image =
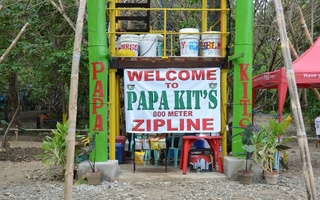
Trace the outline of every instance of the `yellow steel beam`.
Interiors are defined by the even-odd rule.
[[[207,9],[206,11],[207,7],[207,0],[202,0],[202,13],[201,11],[202,17],[202,29],[200,30],[204,31],[202,32],[207,31]]]
[[[112,68],[110,69],[109,70],[109,145],[109,152],[110,160],[115,160],[116,158],[116,152],[115,154],[116,147],[115,143],[116,143],[115,139],[116,139],[116,115],[116,108],[115,104],[116,98],[115,99],[116,94],[115,90],[116,86],[115,87],[116,83],[116,69]]]
[[[227,42],[226,44],[227,38],[227,14],[228,10],[226,6],[226,0],[221,0],[220,2],[221,8],[221,12],[220,16],[221,22],[221,30],[220,30],[222,34],[221,35],[221,53],[222,57],[225,57],[226,55],[226,48]]]
[[[116,15],[115,4],[115,0],[110,0],[109,2],[110,8],[109,13],[108,13],[110,25],[109,30],[109,49],[111,53],[112,56],[115,56],[115,40],[116,22]]]
[[[226,126],[228,121],[227,116],[227,71],[228,70],[225,69],[221,70],[221,124],[222,144],[222,156],[226,156],[227,144],[227,137]],[[221,22],[220,30],[222,34],[221,35],[221,56],[224,57],[226,56],[226,48],[227,42],[226,44],[227,38],[227,33],[226,35],[227,29],[227,13],[226,0],[220,0],[221,10],[220,16]]]
[[[116,136],[119,136],[120,134],[120,78],[117,74],[116,76],[115,87],[115,104],[116,124],[115,131],[116,129]]]
[[[213,8],[181,8],[138,8],[123,8],[125,7],[117,8],[111,8],[111,5],[110,8],[106,8],[106,10],[127,10],[144,11],[148,11],[146,10],[155,11],[200,11],[200,12],[204,10],[207,11],[215,11],[220,12],[224,10],[227,11],[230,9]]]

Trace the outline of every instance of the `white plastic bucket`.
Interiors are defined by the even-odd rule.
[[[145,35],[140,35],[139,47],[140,49],[140,56],[145,57],[156,57],[157,55],[157,46],[158,44],[157,39],[157,35],[153,34],[143,34]]]
[[[130,35],[121,35],[120,41],[121,43],[121,49],[128,49],[135,52],[135,56],[138,56],[139,44],[139,36],[137,35],[132,35],[128,34]]]
[[[221,55],[221,50],[220,52],[221,46],[221,38],[219,32],[216,32],[212,31],[210,32],[205,32],[202,34],[202,38],[201,42],[202,52],[204,57],[220,57]]]
[[[164,38],[164,36],[160,34],[156,34],[158,42],[162,42]]]
[[[115,50],[117,51],[121,49],[121,44],[120,40],[117,40],[115,43]]]
[[[180,32],[179,38],[180,42],[180,54],[181,56],[190,57],[196,57],[198,56],[199,48],[199,34],[188,34],[189,33],[199,33],[199,30],[194,28],[184,28],[186,29],[182,29],[178,32]],[[182,34],[185,33],[187,33],[186,34]]]

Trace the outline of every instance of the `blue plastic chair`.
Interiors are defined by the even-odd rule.
[[[172,138],[170,146],[168,149],[167,162],[168,166],[170,161],[171,155],[171,150],[173,150],[173,154],[174,166],[176,169],[178,166],[178,159],[179,151],[181,151],[182,141],[182,139],[181,134],[177,134],[173,133],[172,136]],[[176,147],[174,146],[174,142],[176,137],[179,137],[178,146]]]

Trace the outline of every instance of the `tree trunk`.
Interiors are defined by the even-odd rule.
[[[11,136],[8,136],[9,131],[12,124],[15,118],[17,113],[18,113],[19,109],[19,105],[18,103],[18,107],[14,113],[11,120],[6,129],[2,140],[0,148],[3,149],[5,149],[5,146],[8,141],[9,141],[10,137]]]
[[[18,109],[20,104],[19,95],[16,87],[17,77],[17,72],[13,71],[11,71],[9,75],[8,86],[9,84],[9,97],[11,109],[12,113],[12,119],[14,119],[13,123],[15,127],[17,124],[20,128],[19,111],[16,115],[16,117],[13,117],[14,116],[14,112]]]

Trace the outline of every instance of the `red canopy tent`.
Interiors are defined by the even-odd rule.
[[[293,62],[293,68],[296,80],[297,86],[299,88],[320,88],[320,36],[317,40],[306,52]],[[266,72],[260,75],[253,77],[252,84],[253,90],[252,94],[253,98],[253,102],[255,101],[256,93],[258,89],[278,89],[278,112],[280,116],[278,121],[282,121],[282,113],[287,92],[288,88],[288,84],[286,76],[286,70],[284,67],[278,70],[270,72]]]

